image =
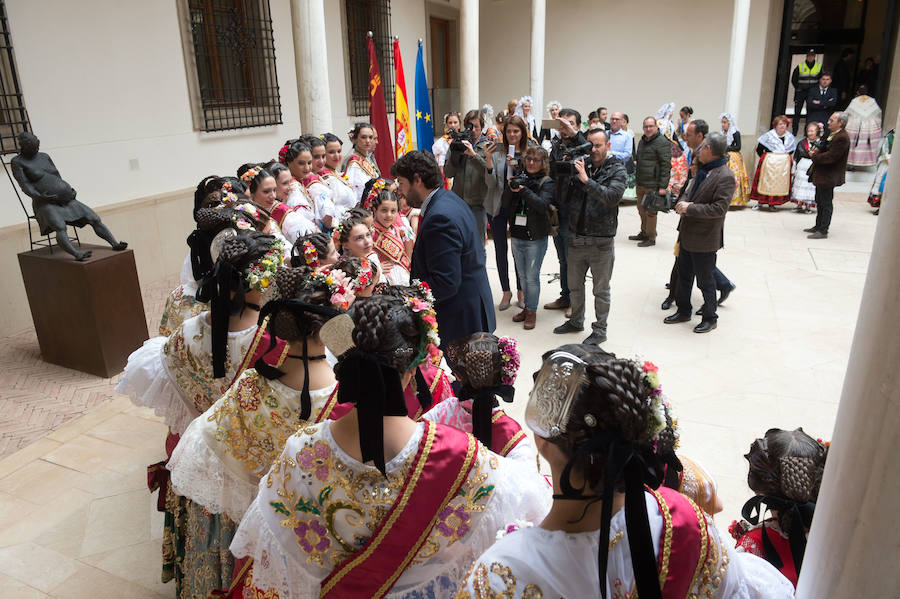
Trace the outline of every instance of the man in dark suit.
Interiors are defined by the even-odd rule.
[[[810,239],[823,239],[827,238],[833,211],[834,187],[844,184],[850,144],[850,139],[845,129],[848,118],[847,113],[834,112],[828,120],[829,134],[820,147],[811,147],[810,157],[813,162],[811,180],[816,188],[815,194],[817,211],[816,224],[811,228],[805,229]]]
[[[476,332],[493,332],[496,325],[492,297],[485,267],[485,254],[473,213],[464,201],[452,192],[444,189],[441,172],[432,154],[422,151],[411,151],[397,160],[391,168],[391,175],[397,179],[398,191],[410,206],[421,209],[421,218],[411,261],[411,277],[425,281],[430,286],[435,299],[434,306],[443,347],[452,340],[465,337]]]
[[[677,312],[663,319],[666,324],[690,321],[691,317],[690,297],[695,276],[704,299],[701,323],[694,328],[695,333],[705,333],[717,328],[717,293],[714,272],[716,264],[716,253],[724,244],[724,222],[735,186],[735,179],[728,166],[727,155],[727,142],[723,134],[715,132],[709,134],[700,146],[697,156],[700,166],[696,175],[686,191],[686,198],[676,204],[675,211],[682,216],[678,226],[679,234],[678,277],[676,296]]]
[[[819,85],[809,89],[806,101],[807,109],[807,123],[818,122],[825,124],[828,120],[830,114],[835,110],[838,103],[838,91],[831,86],[832,78],[830,74],[823,72],[819,79]]]

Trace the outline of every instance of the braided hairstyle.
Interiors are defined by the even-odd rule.
[[[243,175],[252,168],[260,168],[259,172],[253,178],[249,183],[249,192],[252,194],[256,192],[260,184],[267,178],[271,177],[275,178],[273,174],[267,170],[263,164],[249,163],[245,163],[238,168],[237,173],[238,177],[242,180]]]
[[[454,375],[462,385],[477,389],[493,388],[501,383],[501,354],[498,344],[499,339],[495,335],[484,332],[477,332],[467,337],[453,340],[447,346],[445,354]],[[495,397],[494,403],[496,407],[497,402]]]
[[[225,183],[229,183],[233,192],[239,196],[246,194],[246,187],[240,179],[232,177],[219,177],[214,175],[210,175],[201,180],[195,191],[194,198],[194,215],[196,220],[197,211],[203,208],[214,207],[222,204],[228,199],[223,190]]]
[[[372,355],[381,363],[403,373],[409,369],[416,354],[420,339],[420,324],[408,302],[398,298],[382,295],[365,298],[359,298],[353,303],[348,312],[355,324],[352,336],[356,347],[361,351]]]
[[[303,265],[295,268],[282,267],[276,272],[275,280],[278,297],[286,299],[298,299],[313,305],[331,306],[330,299],[331,294],[327,286],[321,281],[309,278],[313,270]],[[328,318],[324,316],[308,312],[296,313],[287,309],[281,309],[274,313],[269,326],[274,335],[289,342],[294,342],[306,337],[315,337]]]
[[[827,448],[804,432],[801,427],[791,431],[776,429],[769,429],[763,438],[754,440],[749,451],[745,456],[749,463],[748,485],[756,494],[781,497],[800,503],[815,502],[819,492],[827,454]],[[785,533],[790,532],[790,512],[778,512],[779,525]]]
[[[249,270],[261,260],[272,247],[275,237],[255,231],[240,231],[237,235],[227,238],[224,242],[217,260],[227,262],[242,273],[242,278],[245,291],[249,291],[250,288],[246,280]]]
[[[623,442],[648,443],[647,434],[650,418],[650,391],[644,382],[644,374],[639,363],[632,360],[617,358],[597,347],[583,345],[575,351],[573,346],[566,346],[553,351],[567,351],[586,362],[585,378],[576,394],[564,434],[549,440],[559,447],[570,460],[583,443],[601,431],[616,434]],[[581,473],[587,486],[598,495],[602,495],[604,468],[607,458],[605,453],[583,453],[576,458],[573,469]],[[624,491],[623,480],[616,480],[616,490]],[[589,426],[585,420],[589,414],[596,424]],[[553,353],[548,351],[544,359]]]
[[[320,231],[316,231],[297,238],[291,249],[290,255],[292,259],[292,263],[296,263],[302,265],[306,264],[304,252],[304,247],[306,242],[311,243],[316,250],[320,262],[328,256],[330,250],[329,245],[331,242],[331,237],[325,233]],[[300,260],[293,260],[296,256]]]

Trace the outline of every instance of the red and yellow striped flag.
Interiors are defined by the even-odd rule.
[[[399,40],[395,38],[393,44],[393,48],[395,71],[395,149],[397,159],[413,149],[410,120],[406,94],[405,78],[403,68],[399,44]]]

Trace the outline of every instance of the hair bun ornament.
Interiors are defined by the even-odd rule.
[[[263,169],[259,166],[255,166],[250,168],[246,171],[240,176],[241,180],[248,184],[248,185],[260,174]]]
[[[353,319],[347,314],[340,314],[324,323],[319,332],[319,336],[324,345],[338,358],[348,351],[356,347],[352,335],[355,325]]]
[[[236,230],[230,227],[229,227],[222,230],[214,236],[210,243],[210,255],[213,262],[217,261],[225,243],[228,239],[237,235],[238,234]]]
[[[282,165],[287,165],[286,156],[291,144],[286,144],[278,151],[278,160]]]
[[[310,241],[303,241],[303,251],[304,259],[307,265],[308,266],[314,269],[320,267],[320,262],[317,249]]]
[[[505,385],[513,386],[515,382],[521,362],[519,353],[517,347],[517,340],[510,337],[501,337],[498,341],[498,345],[501,355],[501,383]]]

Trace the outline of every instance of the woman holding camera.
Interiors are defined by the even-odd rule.
[[[493,238],[497,268],[503,294],[498,310],[503,311],[509,308],[512,296],[509,283],[508,264],[507,231],[510,215],[508,206],[504,206],[503,198],[504,194],[510,193],[508,181],[516,175],[524,172],[523,157],[528,147],[537,144],[528,138],[528,126],[521,117],[513,115],[506,119],[501,129],[503,140],[503,145],[493,142],[485,146],[486,181],[488,188],[488,195],[485,204]],[[520,306],[525,301],[518,271],[515,272]]]
[[[503,203],[511,218],[510,230],[512,250],[516,271],[522,275],[525,305],[522,311],[513,317],[513,322],[524,322],[524,330],[530,330],[535,328],[540,289],[540,271],[551,231],[549,211],[554,195],[554,182],[549,176],[549,153],[540,146],[527,147],[524,156],[524,172],[511,179],[503,196]]]

